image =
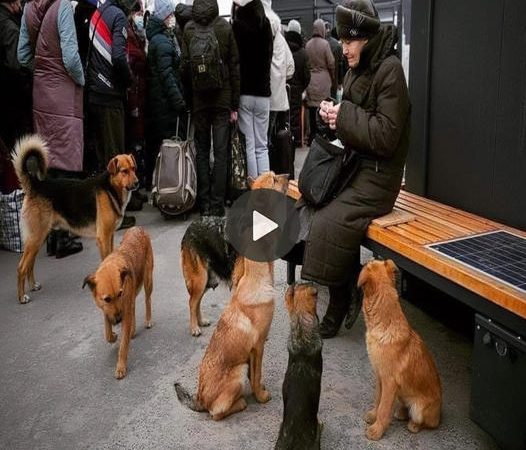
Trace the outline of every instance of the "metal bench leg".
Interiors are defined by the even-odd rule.
[[[295,264],[288,262],[287,263],[287,281],[288,285],[292,285],[295,281],[296,264]]]

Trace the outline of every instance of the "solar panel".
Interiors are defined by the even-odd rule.
[[[495,231],[473,236],[427,245],[428,248],[448,257],[522,291],[526,293],[526,238],[504,231]]]

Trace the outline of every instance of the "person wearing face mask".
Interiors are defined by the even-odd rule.
[[[145,140],[145,111],[147,58],[145,48],[146,37],[143,25],[143,11],[140,3],[138,2],[128,20],[128,56],[129,64],[132,75],[132,81],[127,93],[125,125],[125,139],[127,151],[133,154],[137,163],[137,173],[141,187],[144,187],[145,171],[145,160],[144,156]],[[142,209],[142,203],[148,199],[137,190],[132,193],[128,207],[129,211]]]
[[[0,0],[0,123],[0,136],[9,149],[13,148],[16,139],[22,135],[31,132],[32,126],[31,104],[32,100],[32,80],[31,71],[20,64],[17,57],[17,46],[20,30],[20,24],[22,12],[20,0]]]
[[[148,67],[147,84],[148,100],[147,117],[146,183],[149,187],[151,183],[156,157],[163,139],[174,137],[177,133],[177,125],[178,117],[180,122],[179,133],[180,137],[185,138],[186,134],[184,128],[187,108],[184,98],[180,74],[181,52],[173,33],[175,25],[175,19],[173,7],[170,0],[155,0],[155,10],[148,21],[146,32],[149,43],[147,62]]]
[[[410,113],[411,108],[406,80],[395,46],[399,35],[394,25],[381,25],[378,13],[371,0],[344,0],[336,9],[336,28],[350,69],[343,80],[343,101],[336,105],[331,101],[321,101],[319,115],[326,127],[323,131],[329,139],[339,138],[350,161],[340,175],[340,185],[335,198],[326,205],[312,211],[303,257],[302,278],[329,286],[329,304],[319,329],[323,338],[330,338],[337,334],[346,315],[350,318],[345,325],[350,326],[359,313],[361,302],[355,288],[360,270],[360,246],[371,220],[391,212],[400,189],[405,162],[409,147]]]

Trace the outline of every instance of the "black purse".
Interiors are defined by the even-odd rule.
[[[329,202],[339,194],[346,183],[342,183],[343,179],[348,180],[352,171],[352,161],[357,158],[353,158],[354,152],[348,152],[343,148],[333,144],[318,134],[313,141],[299,176],[298,186],[304,200],[310,205],[319,207]]]

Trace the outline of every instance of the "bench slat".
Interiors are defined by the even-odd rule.
[[[488,226],[493,227],[498,227],[500,224],[490,220],[448,205],[442,204],[433,200],[418,196],[418,195],[405,191],[400,191],[399,199],[407,199],[413,202],[431,206],[437,208],[455,212],[456,214],[469,219]]]
[[[462,225],[477,233],[488,231],[494,228],[480,220],[478,221],[453,212],[449,210],[445,210],[428,205],[424,205],[407,200],[408,199],[399,198],[396,203],[397,207],[404,209],[407,207],[412,207],[421,212],[436,215],[446,220],[449,220],[454,223],[462,222]]]

